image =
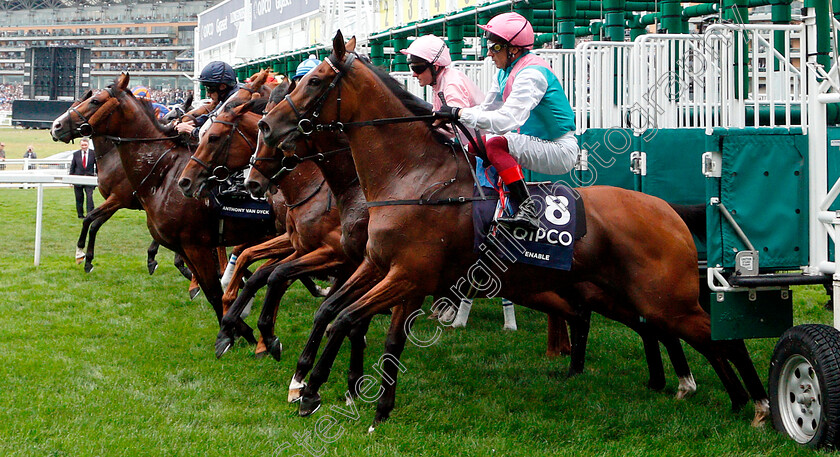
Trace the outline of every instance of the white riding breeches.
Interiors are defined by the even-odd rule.
[[[545,140],[532,136],[511,132],[504,135],[507,140],[510,154],[522,167],[536,172],[553,175],[559,175],[564,174],[572,170],[578,161],[580,150],[577,140],[573,132],[569,132],[561,137],[554,140]]]

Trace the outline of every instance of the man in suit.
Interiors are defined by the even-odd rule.
[[[96,174],[94,151],[89,150],[89,140],[83,137],[80,141],[80,149],[74,152],[69,171],[69,175],[95,176]],[[84,218],[84,214],[82,208],[85,194],[87,199],[87,212],[89,213],[94,209],[93,198],[93,193],[95,186],[89,185],[74,185],[75,199],[78,218]]]

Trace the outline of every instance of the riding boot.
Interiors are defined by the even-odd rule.
[[[514,227],[520,227],[535,230],[539,228],[539,216],[536,205],[530,195],[524,180],[517,180],[507,185],[512,197],[519,202],[519,209],[513,217],[498,218],[499,223]]]

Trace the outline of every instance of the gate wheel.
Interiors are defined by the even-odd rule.
[[[840,332],[830,326],[818,324],[807,324],[788,329],[777,342],[771,361],[769,375],[769,392],[771,411],[774,427],[781,432],[785,433],[799,443],[815,448],[826,447],[837,447],[840,442]]]

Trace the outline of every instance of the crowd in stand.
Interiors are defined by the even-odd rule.
[[[167,106],[170,105],[183,102],[191,91],[180,89],[169,89],[165,90],[151,89],[149,93],[152,100]],[[8,111],[12,109],[12,100],[23,99],[23,84],[17,83],[10,83],[8,84],[0,84],[0,111]]]
[[[0,84],[0,111],[4,111],[11,110],[13,100],[18,99],[23,97],[23,84]]]

